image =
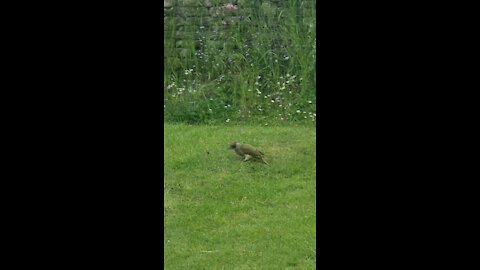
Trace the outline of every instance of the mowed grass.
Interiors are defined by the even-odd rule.
[[[263,126],[197,126],[164,124],[164,266],[165,270],[176,269],[316,269],[316,135],[314,127],[296,126],[283,127]],[[270,166],[257,161],[242,162],[241,158],[232,150],[227,149],[228,143],[235,140],[242,142],[252,144],[265,153]]]

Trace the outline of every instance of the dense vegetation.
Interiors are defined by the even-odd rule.
[[[314,1],[291,1],[237,1],[236,5],[215,5],[208,9],[199,7],[190,10],[195,16],[184,15],[189,9],[175,9],[170,13],[165,13],[164,66],[164,105],[165,121],[170,122],[199,123],[223,123],[244,122],[270,124],[296,122],[316,123],[316,23]]]

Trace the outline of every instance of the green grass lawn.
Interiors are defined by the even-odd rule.
[[[265,126],[196,126],[164,124],[164,265],[166,270],[175,269],[316,269],[316,133],[314,127],[296,126],[281,127]],[[228,143],[235,140],[253,145],[265,153],[269,166],[257,161],[242,162],[241,158],[232,150],[227,149]]]

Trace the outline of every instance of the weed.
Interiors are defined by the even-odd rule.
[[[305,5],[314,1],[301,1],[292,0],[279,2],[269,1],[241,1],[212,7],[209,14],[189,18],[187,22],[180,17],[165,16],[164,65],[164,113],[166,122],[205,123],[209,124],[222,123],[255,122],[269,124],[295,122],[303,122],[316,123],[316,44],[315,8]],[[177,33],[181,33],[181,39],[176,38]]]

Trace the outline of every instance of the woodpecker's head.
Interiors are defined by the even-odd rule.
[[[237,146],[238,142],[233,142],[229,144],[229,149],[235,149]]]

